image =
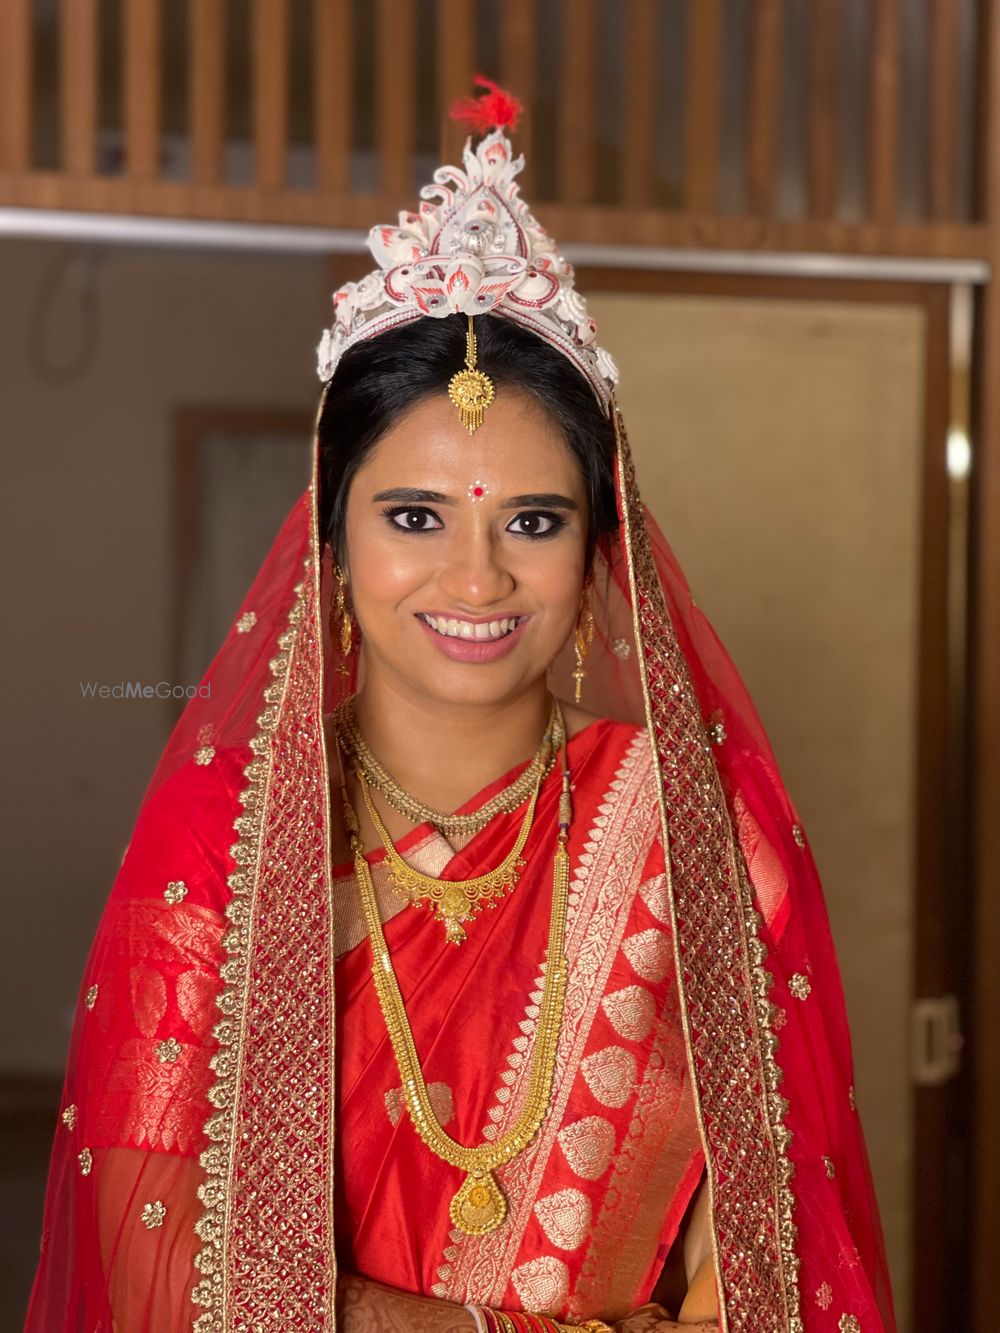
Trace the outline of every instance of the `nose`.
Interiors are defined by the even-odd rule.
[[[449,549],[447,561],[438,578],[443,594],[457,607],[463,607],[471,611],[488,608],[503,600],[513,591],[516,581],[502,560],[502,552],[487,525],[473,525],[461,533],[456,533]]]

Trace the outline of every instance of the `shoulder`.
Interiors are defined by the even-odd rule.
[[[582,742],[588,739],[597,747],[624,752],[634,748],[640,755],[644,748],[641,743],[648,738],[648,732],[644,724],[630,721],[624,721],[593,713],[561,699],[560,704],[566,724],[568,740],[574,741],[578,738]]]
[[[601,717],[565,700],[559,700],[560,705],[566,725],[567,734],[570,739],[595,723],[606,720]]]

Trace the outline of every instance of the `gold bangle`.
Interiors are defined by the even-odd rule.
[[[559,1333],[614,1333],[613,1327],[600,1319],[591,1319],[579,1324],[567,1324],[555,1321]]]

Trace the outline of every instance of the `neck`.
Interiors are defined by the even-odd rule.
[[[412,695],[374,673],[368,676],[356,700],[357,724],[373,752],[398,783],[418,799],[438,809],[454,810],[513,767],[530,759],[539,745],[549,714],[551,697],[544,677],[513,699],[485,705],[450,703]]]

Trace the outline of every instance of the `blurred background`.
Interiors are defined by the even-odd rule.
[[[824,878],[855,1042],[858,1100],[872,1156],[903,1331],[993,1330],[1000,1180],[1000,277],[1000,3],[980,0],[1,0],[0,16],[0,427],[3,449],[6,878],[0,927],[0,1326],[19,1328],[37,1246],[45,1174],[71,1020],[88,945],[178,701],[97,698],[94,686],[132,681],[197,684],[292,500],[304,489],[317,388],[314,353],[335,286],[366,271],[365,231],[408,207],[439,162],[457,159],[462,136],[445,114],[481,70],[524,101],[522,192],[579,270],[579,284],[622,371],[621,396],[644,492],[756,700]]]

